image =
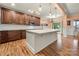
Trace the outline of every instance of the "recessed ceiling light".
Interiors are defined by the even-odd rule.
[[[12,6],[15,6],[15,3],[11,3]]]

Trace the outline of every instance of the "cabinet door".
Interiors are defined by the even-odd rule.
[[[16,24],[20,24],[20,14],[17,12],[16,11],[15,18],[15,22]]]
[[[1,35],[1,31],[0,34],[0,42],[1,44],[1,39],[2,39]]]
[[[0,33],[0,38],[1,36],[1,31]]]
[[[11,24],[13,21],[12,22],[13,18],[11,10],[3,8],[2,7],[1,12],[2,24]]]
[[[20,24],[24,24],[24,19],[25,21],[24,17],[24,14],[22,13],[20,13]]]
[[[21,31],[21,37],[22,39],[26,39],[26,31],[24,30],[25,31]]]
[[[22,39],[22,36],[21,31],[3,31],[1,32],[0,33],[0,43],[4,43],[12,41],[14,41]]]
[[[8,31],[8,41],[12,41],[21,39],[21,35],[20,31]]]
[[[7,31],[2,31],[1,34],[1,43],[4,43],[8,41],[8,36]]]
[[[15,20],[16,24],[24,24],[24,14],[19,12],[16,12]]]
[[[36,25],[40,25],[40,18],[36,18],[36,16],[34,20],[35,24]]]
[[[29,23],[29,17],[30,16],[26,15],[24,16],[25,20],[24,20],[26,25],[30,24]]]
[[[1,23],[1,7],[0,9],[0,25]]]

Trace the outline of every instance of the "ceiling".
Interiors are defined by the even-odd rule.
[[[52,11],[52,15],[59,15],[57,17],[63,16],[63,14],[57,9],[55,9],[55,4],[53,3],[52,2],[51,7],[49,3],[15,3],[15,6],[12,6],[11,3],[0,3],[0,5],[10,8],[23,12],[29,14],[34,15],[40,17],[44,17],[45,19],[47,15],[48,17],[50,9],[49,9],[50,7]],[[63,8],[67,15],[75,15],[79,13],[79,4],[77,3],[61,3],[60,6],[63,7]],[[37,10],[40,5],[42,6],[42,12],[41,10],[40,14],[32,13],[28,11],[29,9],[34,11]]]
[[[67,15],[71,16],[79,14],[79,3],[61,3],[63,4],[59,4],[64,8],[64,12],[65,11]]]
[[[55,16],[57,12],[57,16],[62,16],[62,14],[57,8],[55,11],[55,7],[54,3],[50,5],[49,3],[15,3],[15,6],[12,6],[11,3],[0,3],[0,5],[10,8],[12,8],[19,11],[25,12],[25,13],[37,16],[41,17],[46,18],[47,15],[48,17],[50,9],[48,8],[51,8],[53,16],[55,13]],[[42,12],[41,10],[40,14],[37,14],[31,13],[28,11],[29,9],[33,10],[37,10],[41,4],[42,8]]]

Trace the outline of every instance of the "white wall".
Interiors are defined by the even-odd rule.
[[[75,26],[74,28],[73,23],[74,20],[72,20],[71,23],[71,25],[67,27],[67,35],[74,35]]]

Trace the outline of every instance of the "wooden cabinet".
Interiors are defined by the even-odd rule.
[[[26,23],[25,20],[25,15],[23,13],[17,12],[16,13],[15,20],[16,24],[21,24],[21,25]]]
[[[30,25],[30,23],[34,23],[34,25],[40,25],[40,19],[34,16],[28,15],[20,12],[15,11],[5,8],[1,8],[0,12],[1,10],[0,14],[1,13],[0,15],[1,17],[0,21],[1,19],[1,24],[16,24],[25,25],[23,24],[27,25]],[[20,39],[26,39],[26,31],[4,31],[0,32],[0,43],[2,43],[15,40]],[[34,20],[33,18],[34,17]]]
[[[39,25],[40,23],[40,19],[37,17],[29,15],[19,12],[13,11],[9,9],[3,8],[1,8],[1,23],[4,24],[22,24],[20,25],[25,24],[30,24],[32,21],[35,25]],[[33,18],[34,18],[34,19],[33,20]]]
[[[30,22],[29,20],[30,24],[37,25],[37,26],[40,25],[40,18],[34,17],[35,16],[30,16],[30,20],[29,18]]]
[[[24,15],[23,13],[20,13],[20,24],[25,24],[25,20]]]
[[[22,36],[21,31],[1,31],[0,34],[0,43],[5,43],[6,42],[18,40],[22,39],[22,38],[21,34]]]
[[[1,23],[1,7],[0,9],[0,25]]]
[[[1,42],[0,43],[3,43],[8,41],[8,35],[7,31],[2,31],[1,34]]]
[[[15,22],[16,24],[20,24],[20,14],[17,12],[16,11],[15,18]]]
[[[10,24],[14,21],[11,20],[13,20],[13,16],[11,11],[8,9],[2,8],[1,11],[1,20],[2,22],[0,23],[5,24]]]
[[[8,40],[10,41],[17,40],[21,39],[21,32],[19,31],[10,31],[6,32],[8,33]]]
[[[24,24],[29,25],[29,17],[26,13],[24,16]]]
[[[22,39],[26,39],[26,32],[27,31],[23,30],[21,32],[21,37]]]
[[[34,24],[38,26],[39,24],[40,26],[40,18],[34,17],[32,17],[31,21],[35,23]]]
[[[1,31],[0,33],[0,38],[1,36]]]
[[[34,20],[36,26],[37,24],[39,27],[40,23],[40,18],[36,18],[36,16]]]
[[[0,44],[1,42],[1,38],[2,40],[1,35],[1,31],[0,34]]]
[[[2,22],[0,23],[5,24],[24,24],[25,20],[24,19],[24,13],[22,13],[14,11],[4,8],[2,8],[1,11],[2,21],[1,19]]]
[[[22,39],[26,39],[26,31],[24,30],[18,30],[20,31],[16,30],[14,31],[1,31],[0,34],[0,43],[11,42],[9,41],[14,41]]]

